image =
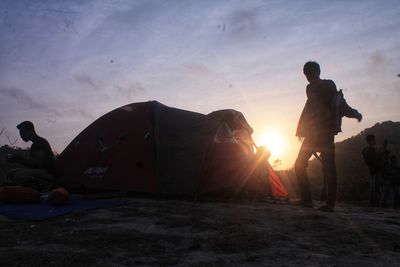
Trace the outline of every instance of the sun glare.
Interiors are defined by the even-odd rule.
[[[263,135],[258,144],[260,146],[266,146],[271,152],[271,156],[274,158],[280,157],[283,153],[284,152],[286,147],[286,143],[284,139],[280,133],[276,132],[267,132],[267,133]]]

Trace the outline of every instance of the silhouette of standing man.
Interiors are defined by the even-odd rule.
[[[335,153],[334,136],[341,131],[340,126],[342,116],[354,118],[361,122],[362,115],[356,110],[347,105],[343,97],[342,93],[337,91],[335,83],[331,80],[320,79],[320,67],[318,63],[310,61],[303,66],[303,71],[309,83],[306,88],[307,100],[299,121],[296,134],[299,140],[303,141],[295,163],[295,172],[299,183],[302,200],[301,205],[308,207],[312,207],[312,199],[311,192],[306,170],[308,165],[308,161],[314,153],[319,152],[321,160],[324,179],[327,183],[327,203],[318,209],[325,211],[333,211],[336,200],[337,181],[335,161]],[[339,94],[342,98],[338,98]]]

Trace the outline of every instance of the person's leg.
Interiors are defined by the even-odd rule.
[[[19,173],[22,172],[26,168],[22,166],[14,168],[13,168],[9,170],[8,171],[6,174],[6,178],[3,184],[1,185],[8,186],[13,186],[18,185],[19,181],[18,180]]]
[[[393,195],[394,201],[394,207],[395,209],[399,209],[400,207],[400,184],[396,184],[395,186],[394,184],[394,197]]]
[[[389,181],[388,177],[384,177],[383,182],[383,184],[382,189],[383,187],[382,194],[382,207],[384,208],[388,208],[389,204],[390,186],[390,179]]]
[[[370,204],[372,207],[377,206],[378,202],[377,187],[378,189],[377,183],[377,179],[376,174],[371,174],[369,193],[369,198]]]
[[[376,205],[377,207],[382,206],[383,202],[385,188],[384,185],[384,177],[382,171],[378,171],[375,176],[376,180],[376,186],[375,190],[376,198]]]
[[[19,169],[14,169],[8,174],[7,181],[7,185],[16,186],[23,186],[32,188],[39,191],[48,191],[53,184],[54,180],[54,176],[50,174],[45,170],[41,169],[27,168],[17,168]]]
[[[374,197],[373,190],[374,178],[372,174],[370,177],[370,178],[369,195],[368,193],[369,198],[369,202],[372,207],[374,204]]]
[[[334,137],[328,137],[325,141],[321,147],[322,172],[325,179],[327,183],[327,200],[326,205],[333,208],[335,206],[337,189],[337,177],[336,173],[335,154]]]
[[[302,145],[299,151],[295,164],[295,171],[300,189],[301,196],[303,204],[306,205],[312,205],[312,199],[310,187],[306,169],[307,169],[308,163],[309,158],[312,156],[313,151],[311,146],[307,140],[308,139],[304,140]]]
[[[374,187],[374,193],[375,205],[376,207],[380,206],[382,198],[383,179],[382,173],[379,171],[374,174],[374,182],[375,180]]]
[[[321,190],[320,199],[320,201],[326,201],[327,199],[327,181],[325,176],[323,176],[323,186]]]
[[[9,182],[9,177],[15,172],[23,168],[27,168],[21,164],[14,162],[10,162],[4,161],[1,166],[0,181],[0,186],[6,186],[10,181]]]

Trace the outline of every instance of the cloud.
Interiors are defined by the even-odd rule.
[[[135,82],[131,84],[130,84],[127,86],[114,86],[117,90],[117,94],[123,97],[124,98],[131,100],[137,95],[146,91],[142,84],[139,82]]]
[[[184,66],[194,75],[199,75],[204,76],[202,75],[207,75],[211,74],[211,72],[207,67],[205,64],[192,62],[193,63],[186,63]]]
[[[94,89],[96,90],[100,90],[100,85],[96,82],[94,80],[90,75],[84,74],[78,74],[80,75],[75,75],[74,77],[76,81],[85,85],[89,85],[90,86]]]
[[[372,77],[382,75],[387,72],[390,68],[389,67],[391,64],[387,54],[386,55],[385,51],[380,50],[376,50],[370,54],[367,58],[367,63],[365,67],[371,78]]]
[[[54,123],[56,122],[58,117],[62,117],[62,114],[58,111],[54,109],[47,109],[46,112],[48,115],[48,117],[46,121],[49,123]]]
[[[27,106],[32,109],[39,110],[46,110],[47,108],[43,105],[37,102],[23,90],[13,87],[2,87],[4,88],[0,88],[0,95],[2,95],[16,100],[20,103]]]
[[[26,106],[31,109],[36,110],[43,111],[47,113],[52,114],[55,116],[61,116],[62,114],[55,109],[47,107],[33,99],[32,97],[23,90],[13,87],[2,87],[4,88],[0,88],[0,95],[1,95],[14,99],[21,104]]]
[[[74,107],[76,108],[71,108],[69,111],[69,113],[76,115],[76,114],[82,117],[90,120],[94,119],[94,115],[85,109],[78,107]]]
[[[81,117],[87,119],[92,120],[96,117],[92,113],[85,109],[86,108],[79,107],[65,108],[67,107],[57,109],[45,106],[45,105],[37,101],[27,93],[24,90],[13,87],[4,87],[0,89],[0,96],[8,97],[15,100],[19,103],[33,110],[40,111],[46,113],[46,123],[56,123],[58,118],[66,116],[73,116],[77,115]]]
[[[245,10],[237,10],[228,17],[226,25],[224,23],[223,29],[234,34],[240,35],[244,34],[253,33],[259,29],[260,25],[259,17],[259,13],[257,9],[249,9]]]
[[[38,102],[23,90],[13,87],[2,87],[4,88],[0,88],[0,95],[16,100],[19,103],[33,110],[36,110],[41,111],[47,113],[48,116],[47,121],[51,123],[56,121],[57,117],[62,117],[62,114],[58,111],[56,109],[47,107],[44,105]]]
[[[380,51],[375,51],[370,57],[370,63],[374,65],[381,65],[385,63],[386,59],[382,52]]]

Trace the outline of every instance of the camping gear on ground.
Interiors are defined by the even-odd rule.
[[[206,115],[169,107],[155,101],[135,103],[120,107],[102,116],[87,127],[69,144],[56,160],[59,184],[67,189],[88,191],[101,189],[164,195],[180,195],[196,197],[221,192],[229,192],[236,194],[244,190],[256,191],[260,194],[268,192],[266,182],[272,183],[272,194],[276,197],[287,197],[286,189],[268,162],[257,162],[251,139],[252,130],[241,112],[233,110],[220,110]],[[258,168],[265,168],[264,177],[257,177],[260,172],[254,171]]]

